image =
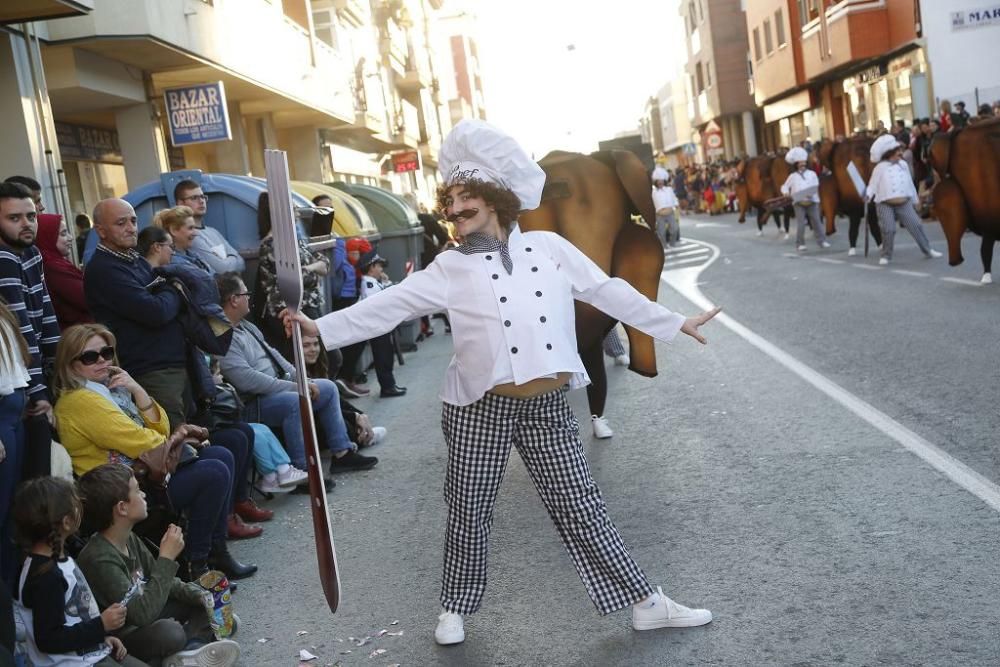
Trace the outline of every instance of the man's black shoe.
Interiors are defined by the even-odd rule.
[[[332,457],[330,465],[330,472],[333,473],[368,470],[374,467],[378,462],[378,457],[363,456],[356,451],[351,451],[341,457]]]
[[[380,397],[393,397],[405,395],[408,390],[404,387],[395,386],[388,388],[383,388],[380,393]]]
[[[289,495],[309,495],[310,492],[308,484],[302,484],[295,487],[289,493]],[[334,479],[330,477],[324,477],[324,484],[326,492],[330,493],[336,485],[336,483]]]

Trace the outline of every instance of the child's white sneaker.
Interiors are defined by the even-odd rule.
[[[435,631],[435,641],[440,645],[451,645],[463,642],[465,638],[463,617],[459,614],[451,612],[445,611],[439,615],[439,622]]]
[[[661,588],[657,586],[657,591],[645,602],[632,605],[632,625],[635,630],[646,630],[670,627],[675,628],[700,626],[711,622],[713,618],[710,611],[703,609],[691,609],[675,602],[663,594]]]

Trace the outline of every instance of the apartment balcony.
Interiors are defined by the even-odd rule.
[[[404,75],[395,77],[395,84],[400,93],[407,96],[417,95],[423,89],[430,88],[432,83],[432,77],[426,67],[422,65],[421,61],[415,58],[409,58],[406,63]]]
[[[384,66],[395,71],[397,75],[405,77],[407,68],[408,48],[405,31],[393,21],[388,21],[384,28],[383,37],[379,40],[380,54]]]
[[[0,25],[84,15],[94,10],[94,0],[5,0],[0,6]]]
[[[867,7],[872,4],[853,0],[845,0],[827,9],[826,15],[813,20],[802,28],[802,49],[805,78],[810,81],[851,65],[890,52],[897,45],[893,45],[890,38],[889,11],[885,5],[871,9]]]
[[[420,142],[419,147],[422,161],[425,166],[432,167],[437,167],[440,148],[440,142]]]
[[[419,114],[416,106],[404,100],[399,100],[399,110],[396,115],[396,125],[392,137],[393,143],[400,148],[417,148],[420,143],[419,124]]]
[[[359,27],[368,22],[369,14],[361,0],[332,0],[332,6],[342,20],[355,27]]]

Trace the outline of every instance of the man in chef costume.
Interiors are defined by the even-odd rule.
[[[716,315],[718,308],[690,319],[674,313],[643,296],[623,280],[611,278],[564,238],[546,231],[521,232],[516,225],[517,214],[538,207],[546,175],[513,139],[483,121],[462,120],[441,145],[439,164],[444,183],[438,191],[438,204],[463,241],[457,249],[441,253],[428,268],[414,273],[393,288],[314,321],[299,313],[284,313],[288,329],[293,318],[331,349],[386,333],[403,321],[446,310],[451,320],[455,353],[442,388],[444,438],[449,452],[444,494],[448,509],[440,615],[434,638],[442,646],[464,642],[464,616],[478,612],[487,582],[487,551],[495,501],[512,446],[516,447],[596,608],[603,615],[631,606],[635,630],[704,625],[712,620],[711,612],[678,605],[651,584],[631,556],[610,518],[584,455],[577,421],[561,388],[583,386],[589,382],[577,350],[573,299],[578,299],[667,343],[680,331],[704,344],[699,327]]]
[[[826,240],[825,229],[821,223],[819,212],[819,181],[816,172],[808,168],[808,153],[803,147],[795,146],[786,153],[785,161],[794,168],[780,189],[781,193],[793,200],[796,222],[796,243],[798,251],[802,252],[806,250],[805,239],[805,228],[807,224],[813,228],[817,244],[822,248],[829,248],[831,244]]]

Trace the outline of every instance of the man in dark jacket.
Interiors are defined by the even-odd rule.
[[[131,205],[122,199],[107,199],[98,203],[93,212],[94,230],[101,240],[85,270],[84,287],[89,309],[97,321],[107,325],[117,338],[117,351],[121,365],[166,411],[172,429],[185,421],[185,397],[189,395],[186,370],[187,344],[178,316],[181,308],[181,296],[173,289],[150,289],[156,279],[149,263],[136,252],[137,236],[136,215]]]

